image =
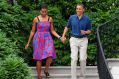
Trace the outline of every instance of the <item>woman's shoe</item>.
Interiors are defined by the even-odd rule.
[[[44,71],[44,73],[46,77],[46,78],[50,78],[50,77],[49,73]]]
[[[39,78],[38,76],[38,79],[42,79],[41,75]]]

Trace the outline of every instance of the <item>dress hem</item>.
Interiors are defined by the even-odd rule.
[[[43,60],[49,57],[53,58],[51,59],[55,59],[57,58],[52,56],[48,56],[46,57],[45,57],[41,59],[37,59],[33,58],[33,60]]]

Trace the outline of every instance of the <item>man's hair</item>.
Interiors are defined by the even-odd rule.
[[[43,9],[47,9],[47,4],[43,3],[40,5],[40,10]]]
[[[82,6],[84,10],[85,8],[84,4],[80,3],[78,4],[77,4],[75,8],[78,6]]]

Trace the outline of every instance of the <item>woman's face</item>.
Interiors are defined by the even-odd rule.
[[[40,13],[42,16],[46,16],[47,14],[47,9],[46,8],[42,8],[40,11]]]
[[[76,7],[76,11],[77,15],[82,15],[84,12],[84,8],[82,6],[78,5]]]

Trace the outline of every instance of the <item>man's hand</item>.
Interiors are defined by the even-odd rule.
[[[63,44],[65,43],[66,39],[66,37],[61,37],[61,40]]]
[[[92,33],[91,32],[91,30],[86,30],[88,31],[82,30],[81,31],[82,36],[83,35]]]
[[[81,29],[81,34],[84,35],[86,34],[86,31],[82,30]]]

